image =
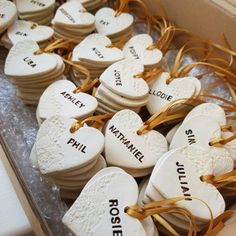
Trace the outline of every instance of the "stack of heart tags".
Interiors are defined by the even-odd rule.
[[[140,78],[136,78],[136,76],[144,71],[144,67],[140,60],[125,59],[120,61],[113,64],[105,70],[102,74],[99,79],[101,84],[100,84],[95,93],[95,97],[97,98],[99,105],[96,113],[114,113],[121,110],[125,109],[129,109],[139,113],[140,108],[147,104],[148,100],[148,95],[149,89],[148,85],[144,79]]]
[[[88,69],[92,78],[98,78],[102,74],[105,69],[114,63],[123,59],[125,54],[119,49],[114,47],[110,47],[112,43],[110,39],[103,35],[99,34],[92,34],[87,37],[75,47],[72,53],[72,59],[73,63],[81,65]],[[72,68],[71,73],[71,77],[74,83],[79,86],[83,83],[85,78],[84,75]]]
[[[18,12],[18,16],[20,19],[35,22],[41,25],[49,25],[54,15],[55,4],[55,0],[42,0],[38,1],[26,0],[13,0],[16,5]]]
[[[82,189],[91,177],[95,175],[100,170],[106,167],[106,163],[101,153],[104,147],[104,136],[98,129],[85,125],[79,129],[72,133],[71,128],[76,121],[75,119],[69,118],[62,116],[53,116],[43,122],[38,132],[35,144],[31,152],[30,158],[34,167],[38,168],[43,176],[49,179],[60,188],[60,193],[63,198],[71,199],[75,199],[79,194]]]
[[[163,56],[162,52],[159,49],[150,47],[153,45],[153,40],[151,36],[147,34],[139,34],[134,36],[124,45],[123,50],[126,59],[127,58],[136,60],[140,60],[144,66],[146,72],[147,71],[148,71],[159,66],[161,60]]]
[[[189,76],[180,78],[176,78],[172,79],[170,73],[166,72],[162,72],[151,84],[149,93],[148,98],[147,108],[150,114],[152,115],[158,112],[159,112],[166,106],[172,102],[180,99],[184,99],[197,98],[201,93],[201,87],[202,89],[201,82],[195,77]],[[180,106],[176,106],[176,110],[180,108],[182,106],[182,107],[186,105],[180,105],[178,105]],[[172,81],[168,82],[170,78],[171,80]],[[188,105],[186,108],[189,109]]]
[[[54,33],[54,31],[51,27],[39,25],[33,22],[21,20],[16,20],[14,24],[10,27],[8,29],[6,33],[2,36],[1,41],[5,48],[9,49],[15,44],[20,41],[26,40],[28,39],[33,40],[38,43],[39,47],[42,48],[47,46],[49,40],[53,37]]]
[[[52,83],[57,80],[64,78],[63,74],[65,67],[64,63],[62,59],[59,55],[51,53],[45,53],[41,52],[38,45],[35,41],[29,40],[25,40],[17,43],[11,48],[6,59],[4,72],[12,83],[17,86],[17,96],[20,97],[25,104],[30,104],[34,105],[37,104],[40,97],[46,88]]]
[[[17,10],[15,4],[9,1],[5,0],[0,0],[0,35],[8,28],[13,24],[17,17]]]
[[[78,2],[80,2],[86,10],[91,11],[95,11],[105,4],[108,1],[106,0],[78,0]],[[71,0],[67,0],[69,1]]]
[[[70,1],[65,3],[60,6],[57,10],[55,16],[52,21],[52,27],[54,28],[55,32],[55,37],[58,38],[68,39],[75,43],[79,43],[95,29],[95,18],[92,14],[87,12],[85,8],[76,0],[72,0]]]
[[[140,177],[149,175],[152,171],[158,159],[167,152],[168,148],[167,142],[165,138],[162,134],[155,130],[151,130],[143,134],[138,134],[138,130],[142,127],[143,123],[142,119],[138,114],[131,110],[126,109],[116,113],[107,124],[105,131],[105,154],[106,160],[109,166],[116,166],[121,168],[131,175],[135,177]]]
[[[83,119],[92,116],[97,108],[98,104],[97,100],[92,96],[83,92],[75,93],[76,87],[71,81],[65,80],[60,80],[51,84],[44,92],[40,98],[36,112],[36,114],[39,125],[45,120],[51,117],[56,115],[60,115],[76,119]]]
[[[104,35],[110,38],[113,43],[115,43],[121,41],[128,41],[132,36],[133,29],[132,27],[134,20],[133,16],[131,14],[127,13],[119,13],[114,10],[110,8],[104,7],[106,8],[102,8],[96,12],[95,17],[95,21],[96,31],[100,34]]]
[[[210,143],[224,136],[221,126],[226,124],[226,119],[223,109],[217,105],[210,103],[204,103],[193,109],[187,116],[176,132],[172,132],[167,135],[170,141],[170,151],[166,152],[157,162],[152,172],[151,177],[142,184],[142,201],[145,203],[171,198],[178,196],[186,196],[185,200],[176,204],[187,209],[197,218],[197,227],[199,231],[203,228],[210,219],[209,211],[205,205],[198,200],[190,198],[193,197],[203,200],[211,208],[214,219],[225,211],[225,202],[224,198],[215,186],[210,183],[204,182],[201,176],[218,176],[232,171],[234,167],[236,141],[232,141],[225,145],[220,147],[210,146]],[[189,229],[185,221],[177,215],[162,215],[165,219],[183,233]]]
[[[155,225],[151,217],[148,217],[141,221],[138,220],[130,216],[124,212],[125,207],[137,204],[138,196],[138,186],[134,178],[121,169],[114,167],[110,167],[102,170],[95,175],[86,185],[77,199],[64,216],[62,221],[71,231],[75,236],[84,235],[124,235],[153,236],[157,236],[159,235]]]

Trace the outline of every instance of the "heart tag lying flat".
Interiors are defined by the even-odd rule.
[[[0,34],[4,31],[12,24],[15,19],[17,15],[17,10],[15,4],[9,1],[4,0],[0,0]]]
[[[195,95],[195,85],[191,78],[183,78],[175,79],[168,84],[166,82],[169,77],[169,73],[165,72],[163,72],[155,81],[151,87],[149,93],[149,101],[147,105],[147,108],[150,114],[152,115],[159,111],[165,106],[171,102],[172,102],[179,99],[190,98]]]
[[[197,146],[187,146],[177,149],[176,149],[169,154],[167,153],[164,159],[161,163],[157,162],[156,166],[152,173],[150,181],[157,190],[166,198],[170,198],[178,196],[196,197],[204,201],[208,204],[212,211],[214,218],[224,212],[225,208],[225,202],[219,191],[212,185],[201,181],[200,177],[204,175],[209,175],[213,174],[213,164],[214,160],[212,155],[211,155],[203,149]],[[208,209],[202,202],[190,198],[179,202],[177,204],[188,209],[195,216],[199,218],[203,221],[210,220],[210,214]]]
[[[95,15],[95,24],[97,32],[104,35],[109,36],[115,34],[117,34],[127,29],[132,25],[134,20],[132,15],[127,13],[123,13],[118,16],[116,16],[116,12],[113,9],[109,8],[100,8]]]
[[[49,8],[54,6],[55,2],[55,0],[42,0],[38,1],[26,0],[13,0],[16,2],[17,8],[20,14],[25,13],[33,13],[43,11]]]
[[[46,26],[36,25],[32,22],[21,20],[17,20],[8,30],[8,36],[12,43],[12,44],[16,44],[18,42],[23,40],[30,39],[36,41],[37,43],[48,40],[49,39],[53,36],[54,32],[54,30],[50,27]]]
[[[213,103],[204,103],[202,104],[201,104],[192,109],[185,118],[184,121],[185,122],[195,116],[200,115],[205,115],[210,117],[215,120],[220,124],[218,125],[225,125],[226,123],[226,118],[224,110],[218,105]]]
[[[134,78],[134,76],[144,71],[144,69],[143,65],[140,61],[134,60],[127,59],[120,61],[113,64],[105,70],[102,74],[99,79],[102,84],[113,92],[127,98],[138,99],[147,96],[149,88],[147,84],[143,79],[139,78]]]
[[[58,9],[53,20],[54,23],[57,24],[63,25],[78,26],[82,26],[93,25],[95,22],[95,17],[90,13],[86,12],[86,9],[77,1],[70,1],[61,5]]]
[[[67,171],[71,169],[76,168],[90,162],[102,152],[104,145],[104,137],[102,133],[97,129],[89,127],[83,127],[74,133],[69,132],[72,125],[76,120],[60,116],[55,116],[46,120],[41,126],[37,137],[36,144],[35,148],[38,161],[39,168],[42,174],[51,174],[56,172]]]
[[[123,170],[116,168],[106,168],[99,172],[90,180],[82,191],[80,195],[63,218],[63,223],[76,235],[88,235],[92,236],[99,235],[129,235],[146,236],[142,223],[138,220],[128,215],[124,212],[125,207],[136,204],[138,196],[138,187],[134,178],[127,174]]]
[[[56,68],[57,64],[56,58],[49,54],[43,53],[39,55],[34,55],[35,51],[39,50],[37,43],[31,40],[24,40],[26,41],[21,41],[15,44],[11,49],[6,59],[5,65],[5,69],[4,71],[6,75],[11,76],[20,76],[18,77],[37,75],[51,71]]]
[[[75,61],[83,60],[92,61],[96,63],[107,63],[111,64],[124,58],[123,52],[120,49],[116,48],[112,48],[106,47],[111,45],[111,42],[109,38],[100,34],[92,34],[88,36],[81,42],[81,43],[74,48],[72,56],[72,60]]]
[[[147,48],[153,44],[153,40],[151,36],[147,34],[138,34],[140,35],[133,36],[125,45],[123,49],[126,58],[132,59],[139,60],[145,65],[143,66],[150,66],[158,64],[161,60],[163,55],[161,51],[158,49],[154,49],[150,50]]]
[[[202,115],[196,115],[189,119],[183,122],[183,123],[178,129],[174,135],[171,141],[170,145],[170,149],[174,149],[180,147],[188,145],[194,145],[196,144],[204,148],[209,148],[209,142],[213,140],[221,137],[221,129],[217,121],[208,116]]]
[[[142,169],[146,168],[153,167],[157,161],[167,150],[167,142],[164,136],[158,132],[154,130],[152,130],[142,135],[137,134],[138,129],[143,125],[142,119],[134,112],[130,110],[122,110],[114,115],[107,125],[105,133],[105,154],[108,164],[118,166],[134,169]]]
[[[40,119],[46,119],[54,115],[60,115],[72,118],[83,118],[87,116],[92,115],[96,109],[98,104],[96,99],[92,96],[83,92],[79,93],[73,93],[76,87],[73,83],[67,80],[59,80],[50,85],[44,92],[41,97],[39,101],[38,108],[38,115]]]

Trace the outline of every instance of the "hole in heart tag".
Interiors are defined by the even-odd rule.
[[[150,229],[146,228],[147,222],[137,220],[125,213],[124,210],[127,205],[132,205],[137,203],[138,195],[138,187],[133,177],[128,174],[119,168],[109,167],[111,168],[106,168],[96,174],[87,184],[82,191],[80,195],[68,211],[64,216],[62,222],[76,235],[96,235],[98,230],[100,235],[134,235],[136,234],[146,236]],[[152,220],[148,216],[149,226],[150,226]],[[83,222],[87,222],[86,226]]]
[[[55,31],[55,37],[58,38],[68,39],[76,43],[80,42],[89,34],[95,29],[95,20],[94,16],[90,13],[89,14],[79,1],[70,1],[63,4],[58,8],[54,17],[52,21],[52,24]]]
[[[2,0],[0,2],[0,35],[3,32],[13,24],[15,19],[16,19],[17,15],[17,10],[15,4],[10,1]]]
[[[156,131],[152,130],[142,135],[137,134],[138,129],[143,125],[142,119],[134,112],[130,110],[123,110],[116,113],[108,123],[106,127],[105,134],[105,155],[108,165],[122,167],[123,169],[136,176],[141,176],[146,175],[151,172],[152,168],[155,164],[158,159],[167,151],[167,144],[166,140],[163,135]]]

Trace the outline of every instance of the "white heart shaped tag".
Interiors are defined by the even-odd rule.
[[[55,0],[42,0],[38,1],[30,0],[14,0],[16,4],[18,10],[20,14],[25,13],[30,13],[43,11],[54,6],[55,2]]]
[[[132,37],[125,45],[123,49],[126,58],[132,59],[139,60],[145,65],[143,66],[152,66],[158,64],[161,60],[163,56],[162,52],[158,49],[154,49],[150,50],[147,48],[153,44],[153,40],[151,36],[147,34],[140,34]]]
[[[197,145],[208,149],[209,147],[209,142],[213,140],[221,137],[221,129],[217,121],[208,116],[204,115],[196,115],[182,123],[182,124],[178,129],[174,135],[171,141],[170,145],[170,149],[174,149],[180,147],[188,145]]]
[[[4,0],[0,0],[0,34],[13,22],[17,15],[17,10],[15,4],[12,3],[12,2]]]
[[[194,81],[189,77],[175,79],[168,84],[166,82],[169,77],[169,73],[165,72],[163,72],[155,81],[152,85],[149,92],[149,100],[147,106],[148,111],[152,115],[160,111],[160,110],[171,102],[180,99],[190,98],[195,95],[195,89],[196,89]]]
[[[131,235],[146,236],[142,223],[138,220],[128,215],[124,212],[125,207],[136,204],[138,196],[138,187],[133,177],[132,177],[121,170],[112,168],[105,168],[99,172],[90,180],[82,191],[80,195],[63,218],[63,223],[76,235],[89,235],[93,236],[98,235]]]
[[[72,118],[83,118],[87,116],[92,115],[96,109],[98,105],[97,99],[88,94],[82,92],[80,93],[73,93],[76,87],[73,83],[67,80],[59,80],[50,85],[44,92],[40,98],[38,106],[38,115],[40,119],[46,119],[52,116],[56,115],[60,115]]]
[[[107,125],[105,133],[105,154],[108,164],[123,167],[134,169],[142,169],[146,168],[153,167],[157,161],[168,149],[166,140],[164,136],[158,132],[154,130],[152,130],[142,135],[137,134],[138,129],[143,125],[142,119],[134,112],[130,110],[122,110],[114,115]]]
[[[140,61],[134,60],[126,59],[121,61],[120,61],[113,64],[105,70],[102,74],[99,79],[102,85],[103,85],[109,89],[113,92],[121,96],[123,96],[127,98],[136,99],[143,98],[148,95],[148,92],[149,88],[146,82],[146,81],[141,78],[135,78],[135,74],[136,75],[144,71],[144,67],[142,63]]]
[[[32,22],[21,20],[17,20],[8,30],[8,36],[12,43],[13,44],[15,44],[20,41],[28,39],[36,41],[37,43],[48,40],[49,39],[53,36],[54,32],[54,30],[50,27],[46,26],[36,25]]]
[[[104,35],[108,36],[119,33],[127,29],[132,26],[134,20],[132,15],[127,13],[122,13],[118,16],[116,16],[116,12],[113,9],[109,8],[102,8],[96,12],[95,17],[95,24],[97,32]]]
[[[88,36],[83,40],[83,41],[74,48],[72,56],[72,61],[81,61],[79,60],[91,61],[97,63],[107,63],[111,64],[118,61],[123,59],[124,58],[124,54],[123,53],[120,49],[116,48],[110,48],[106,46],[112,45],[111,44],[111,40],[105,36],[100,34],[92,34]]]
[[[39,46],[38,45],[35,41],[31,40],[25,40],[17,43],[10,50],[6,59],[4,71],[6,75],[16,77],[31,76],[35,75],[35,76],[52,71],[56,68],[57,64],[56,58],[49,54],[43,53],[39,55],[34,55],[35,51],[39,50]]]
[[[86,9],[77,1],[70,1],[63,4],[58,8],[54,18],[53,21],[53,23],[62,25],[77,26],[86,26],[93,25],[95,22],[95,17],[90,13],[86,12]]]
[[[150,180],[155,188],[166,198],[170,198],[178,196],[196,197],[204,201],[208,204],[212,211],[214,218],[224,212],[225,208],[225,202],[219,191],[212,185],[201,181],[200,177],[204,175],[209,175],[213,174],[213,165],[214,159],[212,155],[211,155],[203,149],[197,146],[188,146],[173,150],[170,154],[166,154],[165,158],[163,158],[162,163],[157,162],[156,166],[152,173]],[[210,220],[210,214],[208,208],[199,201],[190,198],[179,202],[177,204],[188,209],[195,216],[204,221]]]
[[[81,166],[85,165],[90,162],[95,158],[102,152],[104,145],[104,137],[102,133],[97,129],[89,127],[84,126],[74,133],[69,132],[72,125],[76,120],[60,116],[55,116],[46,120],[41,126],[38,133],[36,143],[35,149],[38,161],[39,168],[42,174],[52,174],[57,172],[66,171],[77,168]]]

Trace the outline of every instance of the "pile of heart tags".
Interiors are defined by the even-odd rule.
[[[223,227],[228,217],[234,217],[229,209],[234,209],[232,198],[235,194],[236,143],[233,122],[236,109],[235,99],[236,77],[231,67],[235,54],[229,47],[223,47],[205,40],[199,40],[195,45],[186,43],[177,49],[171,49],[176,32],[182,31],[164,18],[151,15],[146,5],[141,1],[122,0],[108,4],[105,0],[70,0],[60,4],[52,0],[13,0],[15,1],[0,0],[0,24],[1,44],[10,51],[5,62],[5,73],[10,81],[16,86],[18,97],[27,105],[37,105],[36,116],[40,127],[30,155],[30,160],[34,168],[38,169],[43,177],[59,187],[61,197],[65,199],[73,199],[74,203],[62,219],[63,222],[74,235],[155,236],[160,232],[175,235],[216,235]],[[227,99],[219,97],[210,90],[223,85],[230,95]],[[200,80],[213,74],[213,79],[203,86]],[[134,33],[139,26],[144,28],[146,32],[141,34]],[[189,62],[184,59],[192,54],[199,56]],[[219,58],[222,53],[227,55],[228,59]],[[199,46],[199,42],[207,47]]]

